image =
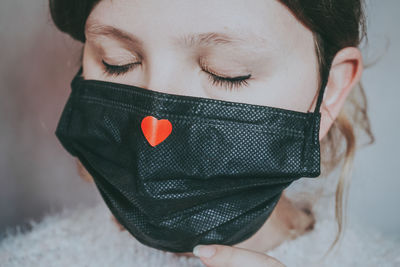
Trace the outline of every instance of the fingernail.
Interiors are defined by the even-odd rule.
[[[198,245],[193,249],[193,254],[198,257],[210,258],[214,255],[216,251],[215,247],[212,246]]]

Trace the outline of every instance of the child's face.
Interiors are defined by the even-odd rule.
[[[318,86],[318,67],[312,32],[299,23],[285,6],[274,0],[170,0],[166,1],[152,0],[102,0],[91,12],[86,25],[86,39],[83,59],[84,79],[95,79],[135,85],[157,91],[182,95],[195,96],[276,107],[305,112],[313,110]],[[103,73],[105,68],[102,60],[110,65],[123,65],[139,63],[118,76]],[[222,77],[241,77],[251,75],[250,79],[233,84],[228,82],[214,82],[207,71]],[[117,36],[120,31],[124,31],[124,36]],[[204,42],[196,44],[200,39]]]

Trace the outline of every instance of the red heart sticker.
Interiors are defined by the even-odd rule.
[[[163,119],[159,120],[156,118],[152,116],[147,116],[142,120],[141,124],[141,128],[144,135],[150,145],[154,147],[166,139],[170,134],[172,130],[172,125],[170,121],[166,119]]]

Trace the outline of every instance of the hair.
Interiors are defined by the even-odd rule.
[[[364,39],[367,39],[365,9],[363,0],[278,0],[281,4],[285,5],[294,16],[304,25],[312,31],[314,38],[314,43],[319,65],[319,83],[327,79],[333,59],[338,51],[346,47],[358,47]],[[367,101],[364,89],[360,81],[350,92],[342,109],[326,135],[321,141],[321,154],[322,176],[327,176],[342,162],[342,166],[336,188],[335,203],[335,217],[337,222],[338,230],[336,237],[329,250],[329,252],[342,236],[345,222],[347,191],[350,180],[356,146],[357,137],[363,132],[370,138],[366,145],[374,143],[375,138],[371,130],[369,118],[367,112]],[[85,39],[84,29],[86,21],[91,11],[101,0],[49,0],[50,11],[52,19],[59,30],[68,34],[74,39],[84,43]],[[83,176],[84,171],[78,163],[79,173]]]

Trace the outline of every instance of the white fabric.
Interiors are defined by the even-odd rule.
[[[197,258],[180,257],[168,252],[163,252],[143,245],[137,241],[126,231],[119,231],[116,225],[111,218],[111,214],[105,203],[102,202],[93,207],[78,206],[74,209],[65,209],[61,212],[45,216],[43,220],[38,223],[32,221],[32,230],[28,232],[16,232],[10,233],[0,243],[0,266],[8,267],[15,266],[79,266],[92,267],[109,266],[178,267],[183,266],[187,267],[204,266]],[[400,244],[384,239],[376,232],[362,228],[356,223],[347,226],[344,237],[338,248],[322,261],[318,261],[328,249],[335,236],[336,226],[333,213],[335,183],[326,178],[319,178],[315,179],[303,178],[291,185],[287,190],[287,195],[297,203],[305,199],[313,199],[313,209],[317,221],[313,231],[294,240],[285,243],[266,254],[276,258],[288,266],[400,266]]]

